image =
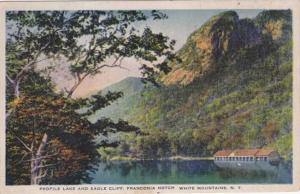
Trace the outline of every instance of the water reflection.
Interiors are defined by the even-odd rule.
[[[259,171],[267,171],[272,172],[277,171],[280,165],[279,163],[271,165],[268,161],[229,161],[214,161],[214,162],[218,167],[223,168],[237,169],[254,171],[258,170]]]
[[[290,164],[278,163],[272,164],[267,161],[246,161],[242,162],[214,161],[214,162],[219,168],[219,172],[221,177],[226,178],[239,178],[248,179],[253,177],[264,180],[267,180],[267,182],[272,182],[272,179],[276,178],[276,182],[275,180],[274,183],[291,183],[292,181],[292,170]]]
[[[205,160],[183,161],[173,161],[167,160],[159,161],[150,160],[146,161],[115,161],[101,162],[96,173],[92,175],[93,179],[92,183],[95,184],[169,184],[197,184],[238,183],[292,183],[291,169],[288,165],[282,164],[275,166],[268,166],[264,164],[257,165],[253,164],[241,165],[235,164],[237,168],[232,164],[218,163],[214,163],[214,161]]]

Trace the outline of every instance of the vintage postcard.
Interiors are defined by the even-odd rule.
[[[291,0],[285,1],[274,0],[258,1],[251,0],[236,1],[107,1],[41,2],[0,2],[1,96],[1,145],[0,194],[35,193],[181,193],[267,191],[296,191],[300,189],[299,178],[299,121],[300,81],[299,50],[300,2]]]

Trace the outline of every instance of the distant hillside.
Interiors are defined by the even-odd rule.
[[[176,54],[182,59],[182,63],[171,63],[172,70],[169,74],[158,78],[162,82],[162,87],[145,89],[141,95],[141,87],[129,93],[129,95],[100,114],[127,119],[151,135],[142,137],[135,143],[139,144],[136,149],[143,153],[143,157],[155,157],[160,154],[210,156],[219,149],[252,148],[270,147],[278,150],[281,155],[287,159],[291,159],[292,155],[292,20],[290,10],[278,10],[276,11],[263,11],[255,19],[239,19],[237,13],[230,11],[214,16],[191,35],[182,49]],[[123,80],[117,89],[131,91]],[[155,147],[154,142],[160,142],[159,147]]]
[[[127,113],[131,112],[132,106],[138,102],[140,100],[141,96],[139,95],[145,86],[142,82],[140,78],[134,77],[129,77],[117,83],[111,85],[102,90],[101,91],[102,95],[109,91],[114,92],[120,91],[123,92],[123,97],[114,102],[113,104],[103,109],[102,109],[95,114],[89,118],[93,121],[101,117],[108,117],[116,121],[121,118],[127,120],[130,115]]]

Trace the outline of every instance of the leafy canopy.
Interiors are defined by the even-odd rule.
[[[173,52],[175,42],[161,33],[155,33],[148,27],[142,30],[134,28],[140,22],[144,22],[151,18],[155,20],[165,19],[166,15],[156,11],[147,12],[135,11],[9,11],[6,16],[7,31],[6,52],[7,106],[7,177],[7,184],[71,184],[85,182],[89,182],[88,172],[92,171],[100,156],[96,149],[100,147],[117,146],[120,142],[112,142],[109,137],[110,133],[134,131],[138,133],[139,129],[122,120],[115,122],[108,118],[102,118],[94,123],[90,122],[87,117],[122,96],[122,92],[109,92],[105,95],[97,94],[88,99],[71,99],[72,95],[85,78],[102,73],[103,68],[122,68],[122,59],[127,58],[135,58],[141,65],[141,70],[145,80],[156,83],[156,74],[162,72],[166,73],[170,70],[166,61],[175,59]],[[70,73],[74,79],[74,85],[66,89],[64,95],[55,93],[51,77],[43,77],[37,67],[44,63],[48,64],[57,60],[62,64],[67,64]],[[99,142],[95,142],[95,137],[100,135],[106,138]],[[77,111],[84,106],[88,110],[84,112]],[[47,70],[51,73],[53,69],[49,65]]]
[[[74,85],[66,90],[67,95],[71,97],[73,93],[86,77],[102,73],[103,68],[122,68],[122,62],[124,58],[135,58],[141,65],[141,70],[145,80],[156,83],[155,77],[160,71],[167,73],[171,70],[166,63],[170,60],[174,60],[175,56],[173,52],[175,41],[160,33],[153,32],[149,26],[142,29],[135,28],[143,22],[151,18],[155,20],[166,19],[166,15],[158,11],[153,10],[144,12],[140,11],[12,11],[7,13],[7,61],[8,67],[7,78],[13,83],[22,79],[25,75],[27,70],[33,68],[39,63],[45,60],[51,60],[60,58],[60,61],[66,61],[69,65],[69,71],[74,79]]]

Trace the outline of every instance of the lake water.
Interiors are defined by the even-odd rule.
[[[260,165],[254,164],[249,164],[250,170],[246,167],[240,168],[230,168],[218,165],[213,161],[207,160],[191,160],[187,161],[181,160],[180,161],[164,160],[157,161],[153,160],[146,161],[112,161],[99,163],[97,171],[91,175],[93,179],[91,184],[240,184],[252,184],[265,183],[276,184],[281,183],[283,184],[292,183],[292,172],[291,165],[281,164],[274,166],[267,164]]]

